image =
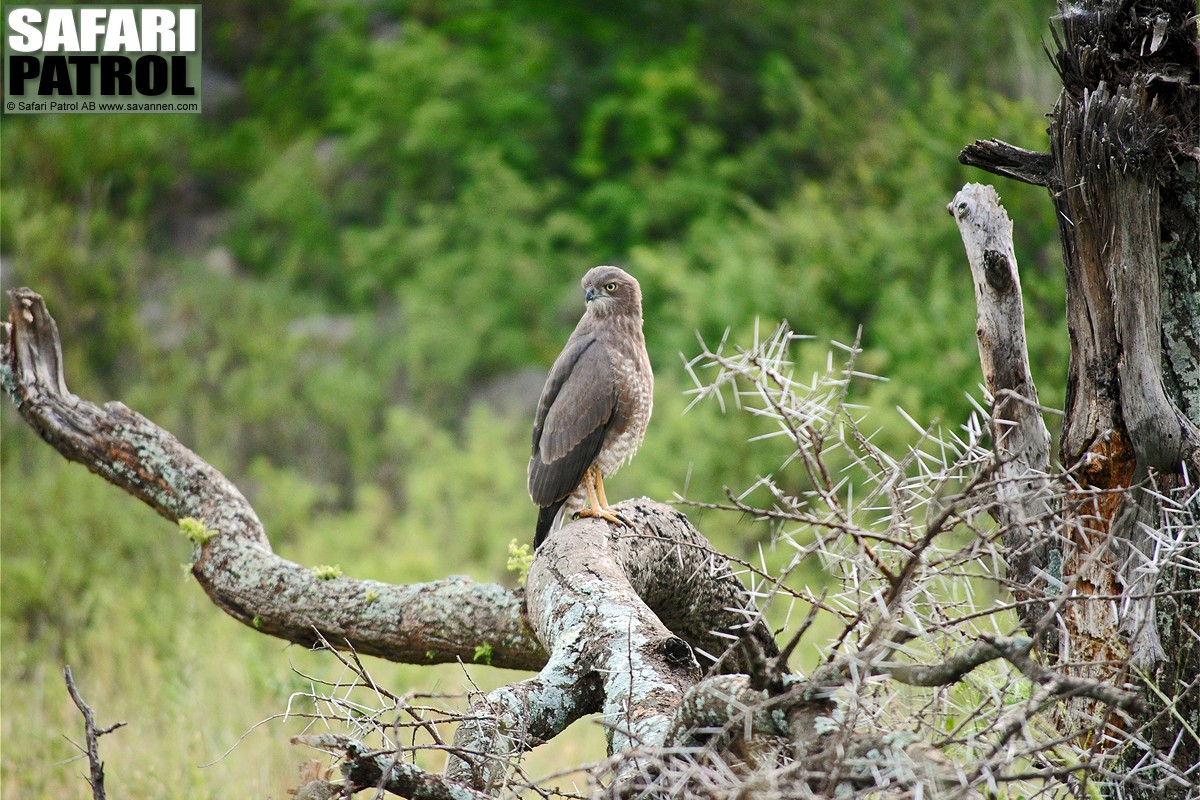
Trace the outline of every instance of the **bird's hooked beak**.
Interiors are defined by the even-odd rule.
[[[596,289],[593,287],[588,287],[585,292],[585,302],[590,303],[596,296]]]

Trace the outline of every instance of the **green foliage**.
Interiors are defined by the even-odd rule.
[[[339,565],[316,565],[311,568],[312,573],[320,580],[331,580],[343,576],[343,571]]]
[[[900,404],[917,420],[959,424],[979,381],[970,277],[946,203],[963,182],[985,178],[956,164],[961,145],[990,135],[1040,149],[1053,75],[1038,46],[1048,8],[1026,0],[970,6],[922,1],[911,7],[862,0],[801,6],[776,0],[605,5],[284,0],[252,3],[206,3],[206,113],[198,116],[9,116],[0,130],[0,246],[6,283],[43,292],[62,329],[66,379],[81,397],[120,400],[158,422],[230,477],[253,502],[274,544],[293,561],[344,566],[348,574],[391,582],[431,580],[459,570],[482,580],[513,581],[535,518],[524,483],[535,388],[510,388],[550,365],[582,309],[577,280],[594,263],[620,263],[639,277],[645,294],[647,339],[657,379],[654,421],[638,458],[609,482],[609,495],[719,500],[783,462],[783,442],[745,443],[768,430],[763,421],[705,404],[684,414],[690,381],[680,361],[726,332],[740,342],[786,318],[799,331],[848,343],[862,329],[861,369],[892,379],[852,386],[880,446],[911,439],[911,427],[890,409]],[[33,798],[77,794],[75,772],[46,766],[71,756],[60,735],[73,727],[54,677],[65,660],[111,688],[99,710],[138,721],[103,742],[123,797],[278,795],[288,779],[278,769],[296,759],[283,748],[253,776],[194,770],[303,687],[274,643],[224,619],[175,570],[186,546],[141,505],[53,455],[9,412],[0,421],[3,517],[0,599],[5,755],[0,793]],[[1045,193],[1008,183],[999,186],[1014,222],[1034,371],[1044,404],[1062,404],[1066,346],[1054,219]],[[693,512],[698,525],[725,551],[756,560],[771,531],[744,518]],[[825,344],[797,348],[801,367],[821,370]],[[143,702],[117,678],[134,671],[153,690]],[[122,755],[120,739],[172,744]],[[795,580],[816,583],[827,578],[801,567]],[[195,542],[209,532],[180,523]],[[257,699],[228,709],[230,694]],[[785,489],[807,479],[782,473]],[[402,681],[433,680],[399,670]]]
[[[202,520],[187,517],[179,520],[178,524],[185,535],[193,544],[202,547],[211,537],[216,532],[206,528]]]
[[[488,643],[484,643],[475,647],[472,660],[476,663],[480,663],[490,666],[493,654],[493,647]]]
[[[528,543],[520,544],[514,538],[508,545],[508,559],[505,566],[509,571],[517,573],[517,582],[520,587],[525,585],[533,558],[532,546]]]

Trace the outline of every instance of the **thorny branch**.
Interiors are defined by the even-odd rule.
[[[784,435],[809,451],[789,459],[818,459],[838,466],[838,503],[829,503],[823,476],[836,470],[805,469],[800,481],[783,466],[742,492],[727,490],[728,503],[697,504],[749,514],[771,523],[773,540],[797,553],[777,575],[782,581],[807,558],[816,555],[845,588],[820,604],[848,620],[826,656],[827,664],[809,675],[807,689],[838,687],[847,694],[834,713],[841,725],[873,729],[898,708],[905,727],[929,728],[928,741],[939,741],[957,750],[963,784],[1042,780],[1043,793],[1106,775],[1111,759],[1079,746],[1111,733],[1103,719],[1074,719],[1056,714],[1061,700],[1083,695],[1118,713],[1137,713],[1145,701],[1138,692],[1079,677],[1041,665],[1032,655],[1033,639],[1011,634],[1014,610],[1037,609],[1031,618],[1042,631],[1064,607],[1132,598],[1082,593],[1075,577],[1049,576],[1052,604],[1041,595],[1013,601],[976,594],[982,578],[999,574],[1014,531],[1062,528],[1064,513],[1085,502],[1070,470],[1040,475],[1036,509],[1012,521],[1001,513],[998,526],[987,524],[998,498],[1024,490],[1029,478],[990,449],[986,427],[974,418],[958,434],[917,425],[919,440],[902,459],[882,455],[862,433],[863,411],[829,398],[845,396],[846,385],[869,378],[830,367],[806,386],[795,381],[782,342],[797,338],[783,326],[748,348],[707,348],[688,363],[700,398],[729,402],[779,425]],[[1191,488],[1166,497],[1153,570],[1195,569],[1195,543],[1184,533],[1196,524]],[[949,739],[933,733],[942,714],[958,720]],[[1027,731],[1029,745],[1016,752],[1005,743],[1019,730]],[[823,439],[795,437],[795,430],[826,430],[830,448]],[[869,499],[852,499],[847,487],[867,487]],[[749,499],[754,489],[767,489],[767,505]],[[993,663],[1004,660],[1017,669],[1007,674]],[[796,594],[781,590],[773,596],[794,601]],[[1064,759],[1075,762],[1068,767],[1046,767]],[[1167,768],[1174,780],[1193,780]],[[1007,583],[1019,591],[1023,586],[1012,577]]]

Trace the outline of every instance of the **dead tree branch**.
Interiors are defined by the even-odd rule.
[[[23,418],[63,456],[82,465],[141,500],[169,520],[198,519],[210,533],[197,546],[191,572],[213,603],[241,622],[261,632],[310,647],[325,641],[351,644],[357,652],[406,663],[423,664],[470,661],[479,645],[491,646],[493,666],[535,670],[544,664],[546,655],[521,616],[521,595],[497,585],[477,583],[463,576],[404,586],[347,578],[322,579],[310,569],[275,555],[255,511],[232,483],[166,431],[119,402],[97,406],[70,393],[63,378],[61,346],[56,325],[41,297],[27,288],[9,291],[10,322],[3,325],[0,347],[0,380]]]
[[[547,665],[536,677],[493,691],[474,704],[468,720],[459,726],[454,742],[457,750],[500,756],[518,754],[554,736],[581,715],[601,711],[611,753],[663,743],[680,698],[701,678],[701,665],[740,669],[747,657],[731,647],[742,636],[752,637],[771,657],[779,653],[774,641],[729,565],[679,511],[644,499],[617,505],[637,533],[585,518],[552,535],[539,549],[529,572],[526,592],[530,621],[551,656]],[[504,779],[507,766],[491,757],[479,760],[452,755],[446,774],[478,789],[492,792]]]
[[[995,139],[977,141],[964,147],[959,155],[960,163],[982,169],[996,175],[1010,178],[1038,186],[1051,186],[1053,178],[1053,159],[1050,154],[1026,149]]]
[[[959,227],[972,273],[977,309],[977,341],[986,387],[993,400],[990,422],[996,465],[993,484],[996,498],[991,514],[1003,528],[1010,583],[1018,602],[1055,594],[1061,581],[1062,553],[1050,479],[1050,435],[1043,420],[1036,387],[1030,369],[1019,275],[1012,239],[1012,224],[992,187],[968,183],[947,207]],[[1022,622],[1031,635],[1045,634],[1043,641],[1052,651],[1057,637],[1053,626],[1039,625],[1050,609],[1049,602],[1036,602],[1022,607]]]
[[[83,716],[85,724],[85,746],[75,745],[87,756],[90,768],[88,782],[91,787],[94,800],[106,800],[104,765],[99,755],[98,738],[109,733],[127,724],[123,721],[103,728],[97,728],[93,710],[83,699],[76,686],[70,666],[65,666],[63,672],[66,685],[72,700]]]
[[[406,762],[400,761],[394,753],[374,751],[353,738],[335,734],[319,734],[294,737],[292,742],[335,754],[343,759],[341,768],[344,784],[339,788],[343,796],[349,796],[360,791],[381,789],[392,794],[416,800],[483,800],[491,796],[451,781]]]

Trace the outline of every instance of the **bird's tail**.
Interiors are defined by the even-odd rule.
[[[546,538],[554,525],[560,509],[565,502],[565,498],[549,506],[539,508],[539,511],[534,540],[534,549],[536,550]]]

